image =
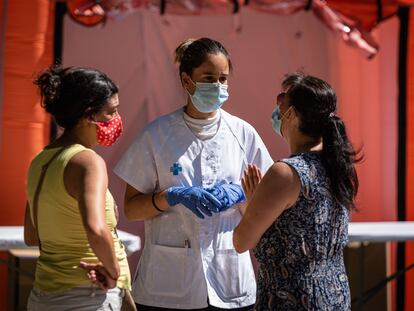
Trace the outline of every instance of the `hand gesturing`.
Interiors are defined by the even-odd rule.
[[[250,201],[253,195],[253,194],[262,178],[262,174],[260,169],[255,165],[253,164],[249,164],[247,168],[244,171],[242,181],[242,186],[248,202],[249,201]]]

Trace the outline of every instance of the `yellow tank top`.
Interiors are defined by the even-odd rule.
[[[67,164],[74,155],[85,150],[94,151],[81,145],[73,145],[68,147],[55,158],[47,170],[38,202],[38,228],[41,245],[40,257],[38,258],[35,276],[35,287],[45,291],[61,291],[90,283],[86,275],[86,271],[79,267],[79,261],[94,263],[99,261],[88,243],[77,202],[66,190],[64,183],[64,171]],[[130,272],[124,247],[117,234],[116,229],[117,223],[114,210],[114,200],[111,194],[107,189],[105,205],[106,221],[114,240],[115,251],[120,267],[120,276],[116,285],[121,288],[130,289]],[[39,180],[41,168],[62,147],[43,149],[32,161],[29,169],[26,188],[32,220],[33,222],[33,198]]]

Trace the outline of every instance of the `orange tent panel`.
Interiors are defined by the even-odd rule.
[[[4,29],[0,29],[5,35],[0,39],[3,53],[1,61],[2,66],[2,98],[0,98],[1,107],[0,156],[0,169],[2,177],[0,181],[0,201],[2,207],[0,221],[0,226],[23,225],[25,202],[25,182],[26,174],[30,161],[44,146],[49,140],[49,120],[39,103],[39,97],[32,82],[34,73],[42,69],[53,62],[54,1],[45,0],[14,0],[12,1],[1,1],[0,12]],[[6,306],[7,284],[6,269],[3,264],[0,268],[0,310],[5,310]],[[1,258],[5,258],[5,253],[0,253]]]

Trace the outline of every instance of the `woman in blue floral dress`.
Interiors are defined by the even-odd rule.
[[[299,73],[286,76],[282,84],[282,91],[278,96],[277,106],[272,116],[272,126],[288,143],[291,153],[290,157],[279,161],[272,166],[263,178],[258,168],[250,165],[246,171],[242,183],[249,202],[248,206],[239,225],[234,232],[233,240],[236,250],[241,252],[252,248],[259,262],[258,290],[255,310],[333,310],[337,311],[350,310],[350,292],[343,259],[343,251],[348,239],[348,229],[349,213],[354,207],[354,201],[358,188],[358,180],[354,166],[357,161],[357,154],[348,139],[344,123],[336,114],[336,96],[334,90],[323,80]]]

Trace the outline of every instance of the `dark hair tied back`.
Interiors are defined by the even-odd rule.
[[[41,105],[45,108],[47,112],[51,113],[53,115],[56,111],[56,106],[60,94],[61,78],[63,68],[56,66],[52,66],[45,70],[34,80],[34,84],[38,85],[42,97],[42,101]]]
[[[191,75],[194,69],[198,67],[204,62],[209,54],[223,54],[227,58],[229,65],[229,69],[232,70],[232,63],[229,54],[222,44],[215,40],[208,38],[201,38],[199,39],[188,39],[183,42],[176,48],[175,53],[175,61],[179,66],[179,70],[180,74],[184,72]]]
[[[53,65],[37,75],[33,83],[38,86],[42,100],[42,105],[55,119],[58,125],[68,130],[74,127],[82,117],[87,117],[92,115],[98,113],[111,97],[118,93],[118,88],[111,79],[101,72],[95,69],[76,67],[68,67],[64,68],[57,65]]]
[[[347,135],[345,125],[340,117],[335,114],[337,102],[336,94],[332,87],[326,82],[318,78],[308,75],[299,72],[287,75],[283,81],[282,86],[286,91],[286,95],[288,105],[292,105],[299,114],[299,128],[302,133],[316,140],[322,138],[323,144],[322,157],[330,182],[332,195],[339,203],[350,209],[355,207],[354,200],[358,190],[359,183],[354,164],[362,160],[358,156],[358,152],[353,147]]]

